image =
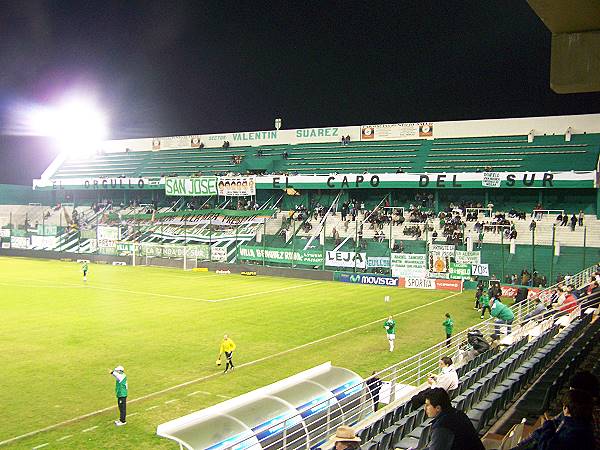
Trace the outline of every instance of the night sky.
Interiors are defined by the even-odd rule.
[[[272,129],[274,117],[283,117],[283,128],[535,116],[599,112],[600,94],[557,95],[549,89],[550,33],[524,0],[505,0],[501,2],[464,1],[309,2],[149,1],[2,0],[0,4],[0,183],[32,184],[55,156],[44,138],[18,136],[10,117],[17,104],[28,103],[50,103],[63,93],[76,88],[93,93],[110,117],[110,139]]]

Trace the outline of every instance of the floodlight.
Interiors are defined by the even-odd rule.
[[[107,118],[96,106],[93,101],[83,98],[72,97],[54,107],[44,106],[30,107],[27,113],[26,127],[28,134],[53,137],[60,151],[74,154],[89,154],[100,148],[100,144],[107,136]]]

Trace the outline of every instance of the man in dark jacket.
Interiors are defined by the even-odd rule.
[[[573,389],[567,391],[563,400],[563,413],[553,419],[547,421],[512,450],[561,450],[580,449],[593,450],[595,447],[592,421],[593,411],[593,403],[589,392]]]
[[[452,407],[449,396],[445,390],[440,388],[434,388],[427,392],[425,396],[425,411],[428,417],[432,418],[430,439],[428,445],[424,450],[484,450],[484,447],[479,437],[470,420],[465,413]]]

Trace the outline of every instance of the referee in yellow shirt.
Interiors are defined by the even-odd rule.
[[[234,349],[235,350],[236,346],[232,339],[231,340],[226,333],[221,344],[219,353],[218,360],[220,360],[222,354],[224,353],[226,358],[226,366],[224,372],[226,374],[229,370],[230,367],[233,372],[234,366],[232,359]]]

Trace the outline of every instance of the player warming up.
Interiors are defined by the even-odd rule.
[[[82,266],[83,276],[83,280],[86,281],[87,281],[88,263],[89,262],[84,262]]]
[[[221,356],[224,354],[226,358],[226,365],[225,369],[223,373],[228,373],[229,369],[234,370],[234,365],[232,359],[233,353],[236,348],[235,344],[231,338],[230,339],[226,333],[220,346],[219,354],[217,362],[218,366],[220,364]]]
[[[390,315],[384,324],[384,327],[386,330],[388,340],[389,344],[389,351],[393,353],[394,347],[395,335],[396,323],[391,315]]]

